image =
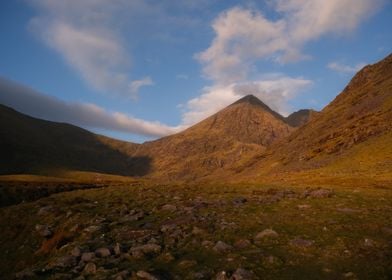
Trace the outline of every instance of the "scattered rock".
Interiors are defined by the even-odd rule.
[[[252,271],[249,271],[242,268],[238,268],[233,274],[230,279],[233,280],[249,280],[254,279],[254,275]]]
[[[89,262],[94,259],[95,255],[95,253],[91,252],[86,252],[82,254],[81,257],[81,261],[85,262]]]
[[[364,246],[367,247],[374,247],[376,246],[376,242],[374,240],[367,238],[365,238],[364,241]]]
[[[343,276],[344,278],[355,279],[356,279],[356,275],[352,272],[346,272],[348,273],[344,273]]]
[[[31,269],[27,268],[15,274],[15,278],[18,279],[32,279],[37,276],[35,274]]]
[[[238,249],[244,249],[250,246],[251,244],[251,242],[249,240],[245,239],[239,239],[241,240],[237,240],[234,244],[234,247]]]
[[[236,205],[241,205],[247,202],[247,199],[243,197],[237,197],[233,199],[233,204]]]
[[[213,242],[208,240],[203,240],[205,241],[202,241],[201,245],[204,247],[210,247],[214,246],[214,243]]]
[[[175,260],[175,258],[170,252],[166,252],[168,253],[165,253],[159,256],[159,259],[163,262],[167,263],[171,262]]]
[[[360,210],[348,208],[337,208],[337,211],[348,214],[352,214],[361,212]]]
[[[195,226],[194,228],[193,226],[192,234],[197,235],[202,235],[206,233],[205,230],[204,230],[200,228]]]
[[[215,278],[217,280],[229,280],[229,278],[226,271],[222,271],[218,273]]]
[[[189,268],[194,266],[198,263],[194,260],[185,260],[181,261],[178,265],[182,268]]]
[[[145,215],[143,211],[140,211],[136,213],[131,212],[131,214],[125,215],[126,216],[120,218],[119,221],[121,223],[137,221],[143,219]]]
[[[97,271],[95,263],[90,262],[86,264],[84,268],[84,273],[89,275],[94,274],[96,274],[96,269]]]
[[[178,209],[177,208],[175,205],[167,204],[162,206],[161,210],[165,211],[174,212]]]
[[[296,238],[292,240],[291,239],[290,243],[292,246],[301,247],[309,247],[313,245],[314,243],[314,241],[313,240],[309,240],[298,238]]]
[[[130,250],[130,253],[134,256],[140,256],[140,252],[144,254],[157,254],[161,252],[161,246],[156,244],[144,244],[146,245],[142,245],[134,247],[133,246]]]
[[[159,280],[159,278],[148,272],[141,270],[136,273],[136,275],[140,278],[150,280]]]
[[[40,208],[37,214],[40,216],[44,216],[52,213],[54,209],[52,206],[47,206]]]
[[[303,210],[311,208],[311,205],[307,204],[299,204],[301,205],[297,205],[297,208],[301,210]]]
[[[44,225],[38,224],[35,226],[35,230],[39,233],[38,234],[41,236],[45,238],[50,238],[53,234],[53,233],[50,229],[48,225]]]
[[[46,267],[47,269],[62,268],[67,268],[75,266],[77,263],[77,261],[75,257],[70,255],[66,255],[68,256],[63,256],[58,258],[53,262],[48,264]]]
[[[325,189],[319,188],[321,189],[311,189],[307,190],[303,193],[303,197],[318,198],[325,198],[332,197],[334,193],[333,192],[333,191],[329,189]]]
[[[271,229],[267,229],[263,230],[264,231],[258,233],[255,237],[256,240],[259,240],[267,238],[277,238],[279,236],[277,232]]]
[[[119,243],[116,243],[114,247],[113,248],[114,253],[117,257],[118,256],[121,254],[121,248]]]
[[[130,273],[128,270],[124,270],[118,273],[114,276],[115,278],[113,279],[118,280],[124,280],[129,278],[127,277],[131,274]]]
[[[75,257],[80,257],[82,253],[80,248],[78,247],[73,247],[75,248],[71,251],[71,255]]]
[[[84,232],[91,233],[93,233],[98,231],[102,228],[100,226],[96,225],[92,225],[84,229]]]
[[[110,256],[111,254],[110,250],[108,248],[104,248],[104,247],[102,248],[97,248],[99,249],[95,250],[95,254],[97,257],[101,257],[101,258]]]
[[[213,250],[217,252],[222,253],[228,252],[232,250],[232,246],[227,244],[226,243],[222,241],[218,241],[213,248]]]

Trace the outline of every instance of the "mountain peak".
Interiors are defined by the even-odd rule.
[[[255,96],[251,94],[250,94],[243,97],[230,105],[229,106],[229,107],[242,104],[245,104],[259,107],[273,115],[275,117],[285,122],[285,118],[278,113],[273,110],[267,105],[258,98]]]
[[[252,105],[260,105],[264,107],[269,107],[265,104],[259,99],[253,95],[251,94],[250,94],[243,97],[232,104],[232,105],[237,104],[244,103],[248,103]]]

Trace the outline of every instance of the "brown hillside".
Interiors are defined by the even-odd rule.
[[[276,113],[254,96],[249,95],[243,98],[203,121],[180,133],[140,145],[134,156],[145,156],[153,158],[153,176],[163,177],[167,179],[193,179],[202,177],[209,174],[218,169],[226,169],[236,166],[256,153],[261,152],[274,143],[290,134],[293,128],[286,124],[283,117]]]
[[[304,126],[298,129],[277,145],[271,147],[268,152],[261,154],[243,166],[244,172],[251,176],[274,173],[278,173],[282,171],[297,171],[313,169],[323,167],[341,173],[358,171],[372,173],[381,171],[390,173],[392,169],[392,61],[392,54],[376,64],[367,66],[357,73],[345,89],[314,119]]]

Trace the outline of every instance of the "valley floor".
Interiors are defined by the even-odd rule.
[[[317,187],[278,185],[157,185],[133,184],[132,186],[125,184],[97,189],[78,190],[56,194],[31,202],[0,208],[0,273],[2,279],[118,279],[382,279],[392,279],[392,192],[390,187],[327,186]]]

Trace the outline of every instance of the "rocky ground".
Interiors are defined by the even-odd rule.
[[[32,202],[7,207],[0,209],[0,274],[3,279],[221,279],[392,279],[392,193],[390,189],[344,187],[336,188],[330,186],[318,187],[244,186],[185,186],[177,185],[130,186],[124,185],[99,189],[81,190],[57,194]]]

